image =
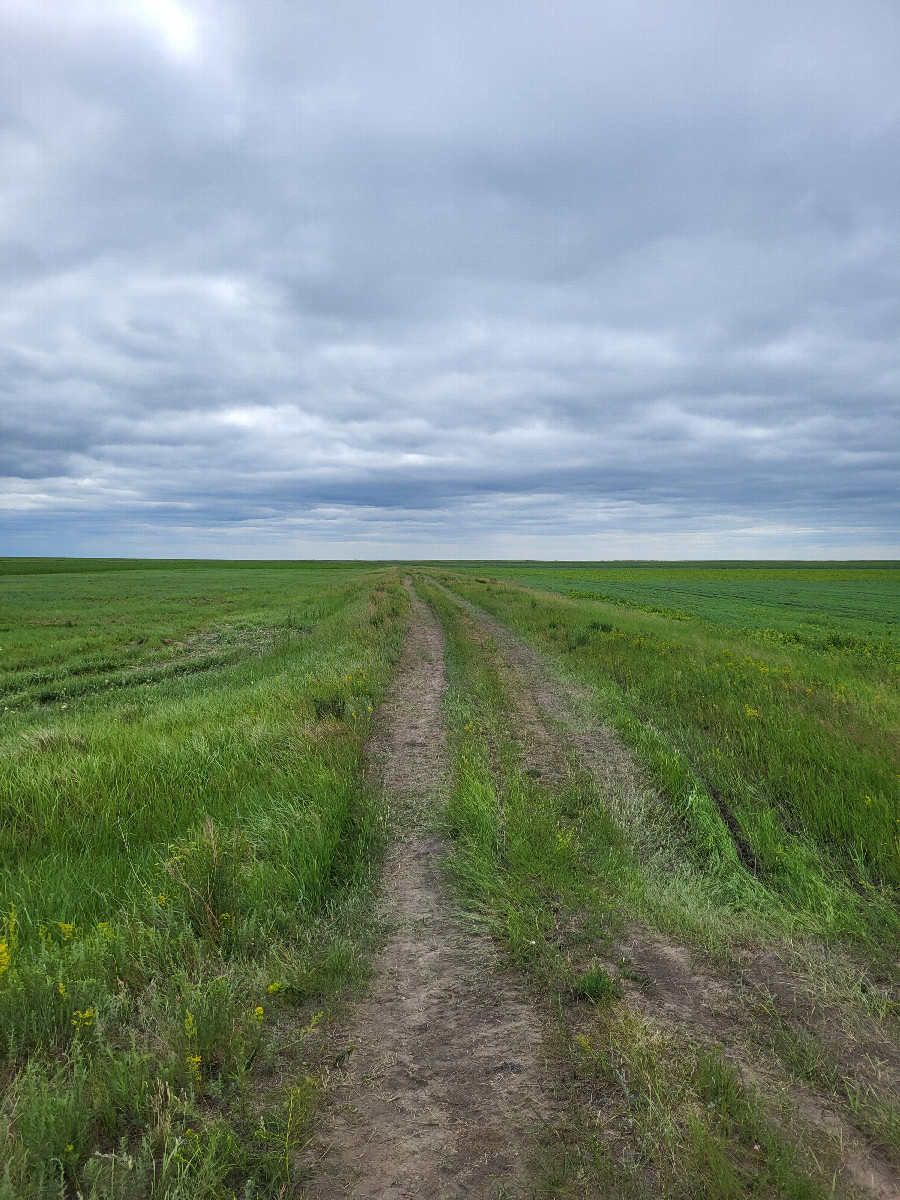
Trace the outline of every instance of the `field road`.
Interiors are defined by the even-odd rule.
[[[308,1195],[324,1200],[346,1197],[388,1200],[412,1200],[417,1197],[495,1196],[500,1185],[517,1195],[526,1181],[535,1127],[551,1119],[556,1110],[549,1087],[538,1018],[519,983],[499,969],[491,941],[477,934],[455,910],[439,870],[446,847],[429,827],[429,809],[447,787],[448,762],[441,705],[444,682],[443,635],[433,613],[413,594],[413,619],[402,663],[384,709],[382,727],[370,749],[384,787],[400,810],[403,829],[385,868],[382,911],[393,932],[376,965],[372,990],[337,1040],[348,1057],[330,1091],[330,1113],[307,1159],[317,1175]]]

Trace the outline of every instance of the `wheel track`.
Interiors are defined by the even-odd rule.
[[[369,748],[372,764],[397,814],[400,831],[384,870],[381,914],[392,930],[376,966],[369,994],[333,1039],[334,1059],[346,1065],[333,1071],[328,1092],[328,1114],[305,1160],[314,1177],[307,1194],[320,1200],[410,1200],[414,1198],[492,1197],[529,1195],[529,1164],[536,1128],[559,1112],[550,1089],[542,1047],[540,1022],[519,981],[500,971],[492,942],[470,930],[455,910],[440,872],[446,844],[429,829],[430,819],[447,788],[449,767],[441,709],[444,686],[443,633],[432,613],[410,590],[412,621],[399,671],[381,714],[380,729]]]

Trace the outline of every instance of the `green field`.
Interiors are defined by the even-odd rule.
[[[455,755],[455,782],[447,812],[454,878],[468,903],[549,1003],[576,1100],[573,1122],[547,1147],[542,1196],[815,1197],[874,1194],[845,1190],[846,1150],[821,1138],[821,1117],[811,1121],[797,1098],[815,1096],[813,1112],[829,1111],[885,1161],[900,1165],[900,972],[900,769],[898,667],[889,654],[873,653],[868,640],[887,636],[896,608],[897,568],[655,568],[520,566],[489,563],[429,570],[420,586],[447,629],[451,688],[448,705]],[[615,729],[648,781],[633,794],[577,769],[566,787],[527,767],[519,693],[492,641],[477,632],[479,613],[487,613],[538,651],[562,683],[589,697],[579,733],[589,743],[597,726]],[[689,948],[703,983],[686,975],[675,991],[723,986],[735,997],[719,1014],[700,1000],[678,1024],[641,1019],[622,998],[622,979],[653,984],[620,950],[638,930],[650,947]],[[824,635],[814,643],[772,638],[782,594],[798,594],[797,575],[805,588],[805,606],[792,613],[789,629],[808,619]],[[723,602],[685,620],[685,593],[710,595],[713,583]],[[474,630],[457,598],[475,604]],[[853,595],[866,615],[849,624]],[[816,607],[815,580],[822,581],[823,604]]]
[[[2,672],[0,787],[0,1042],[3,1116],[0,1131],[0,1196],[57,1196],[71,1186],[101,1196],[200,1196],[280,1188],[314,1102],[315,1086],[296,1071],[305,1031],[332,996],[361,978],[365,895],[384,835],[384,817],[362,775],[361,752],[399,644],[406,600],[395,579],[348,565],[280,568],[151,564],[97,572],[91,563],[65,563],[54,573],[15,574],[8,561],[0,584]],[[293,1070],[290,1088],[278,1082],[286,1054]]]
[[[454,586],[536,644],[595,690],[606,717],[617,726],[670,801],[671,837],[711,873],[711,884],[764,906],[783,901],[785,919],[865,939],[891,953],[897,925],[900,872],[900,747],[898,743],[898,665],[892,635],[900,610],[900,572],[894,565],[780,566],[513,566],[493,565],[454,575]]]
[[[0,569],[0,1198],[301,1196],[295,1157],[315,1119],[320,1073],[314,1029],[364,981],[376,938],[370,899],[388,832],[384,800],[367,780],[365,746],[401,649],[410,606],[401,579],[410,571],[447,631],[455,781],[444,823],[455,845],[452,870],[461,899],[482,916],[540,993],[598,1004],[612,986],[600,971],[576,972],[562,950],[537,954],[567,911],[607,937],[637,920],[725,962],[744,949],[804,949],[808,962],[840,961],[834,1000],[896,1032],[900,1001],[895,947],[900,943],[900,568],[895,564],[511,564],[221,563],[2,559]],[[644,808],[621,812],[593,792],[552,792],[528,780],[515,756],[505,685],[464,630],[453,597],[463,597],[516,633],[590,698],[592,722],[615,728],[653,787]],[[703,1195],[811,1195],[794,1179],[784,1139],[773,1124],[766,1187],[741,1193],[747,1173]],[[858,1118],[886,1156],[900,1162],[900,1102],[860,1092]],[[751,1104],[730,1131],[710,1124],[672,1146],[696,1150],[707,1133],[731,1151],[760,1118]],[[685,1129],[702,1109],[690,1066],[657,1068],[684,1099]],[[679,1195],[696,1164],[665,1175],[654,1193],[639,1170],[618,1195]],[[641,1108],[645,1139],[669,1137]]]
[[[568,595],[590,594],[611,604],[746,633],[767,640],[819,649],[848,648],[900,663],[900,571],[894,563],[859,563],[831,564],[789,563],[605,564],[525,564],[510,566],[496,563],[467,568],[467,573],[505,578],[527,586]]]

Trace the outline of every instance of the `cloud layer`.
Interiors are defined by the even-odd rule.
[[[83,0],[69,12],[50,0],[6,0],[3,35],[0,220],[0,471],[5,477],[4,553],[631,557],[900,555],[897,508],[900,359],[900,11],[894,3],[546,2],[229,3],[225,0]]]

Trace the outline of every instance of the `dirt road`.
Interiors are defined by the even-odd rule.
[[[548,1086],[539,1019],[518,982],[499,969],[490,939],[478,935],[454,909],[440,870],[446,847],[432,827],[435,808],[448,785],[448,762],[441,710],[444,685],[443,634],[431,611],[411,593],[413,616],[403,660],[382,715],[381,731],[369,749],[385,790],[398,812],[398,839],[388,859],[383,882],[382,913],[393,931],[377,963],[371,990],[336,1043],[345,1065],[333,1076],[328,1115],[307,1160],[316,1174],[307,1195],[323,1200],[347,1197],[386,1200],[421,1198],[528,1196],[529,1161],[536,1129],[557,1111]]]

